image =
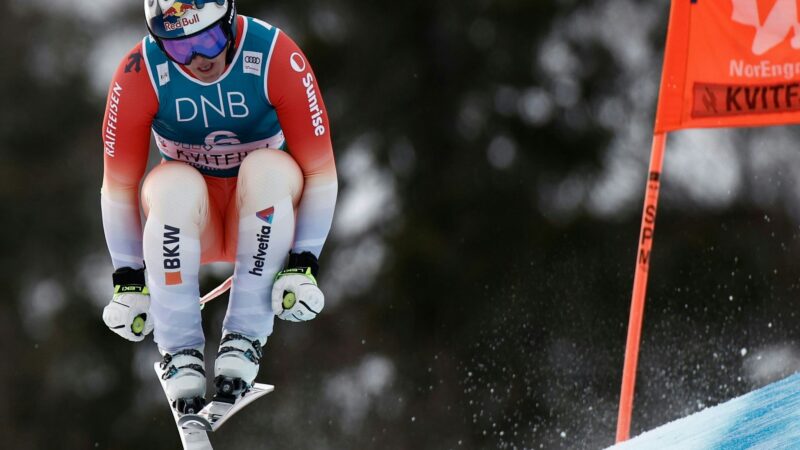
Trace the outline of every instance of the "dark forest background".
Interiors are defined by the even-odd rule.
[[[258,380],[276,385],[277,390],[236,417],[211,439],[218,449],[598,449],[613,444],[636,247],[669,4],[666,0],[491,0],[360,2],[350,0],[262,2],[239,0],[239,11],[281,27],[299,43],[314,64],[330,114],[340,177],[340,196],[334,228],[321,260],[321,284],[328,301],[324,314],[308,325],[277,323]],[[146,32],[139,0],[0,0],[0,201],[6,205],[0,225],[0,340],[3,352],[0,388],[0,432],[6,449],[166,449],[180,446],[173,422],[150,364],[158,357],[151,339],[137,345],[118,339],[101,322],[101,310],[112,294],[110,261],[105,248],[98,202],[103,166],[100,130],[107,85],[119,60]],[[797,298],[800,287],[800,208],[798,132],[792,127],[749,130],[680,132],[670,136],[652,261],[632,433],[636,434],[781,378],[800,368]],[[222,297],[204,310],[209,352],[215,350],[226,299]],[[204,271],[203,290],[208,290],[227,277],[229,268],[217,266]]]

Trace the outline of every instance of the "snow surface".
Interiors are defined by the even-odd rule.
[[[777,449],[800,448],[800,373],[724,403],[672,422],[642,434],[628,441],[609,448],[621,449]]]

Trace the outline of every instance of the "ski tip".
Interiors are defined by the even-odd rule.
[[[276,388],[272,385],[260,383],[254,383],[252,389],[266,392],[267,393],[273,392]]]
[[[213,431],[211,424],[203,417],[196,414],[185,414],[179,417],[177,424],[181,427],[201,430],[208,431],[208,432]]]

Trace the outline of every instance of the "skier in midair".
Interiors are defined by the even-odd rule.
[[[330,230],[337,193],[337,182],[328,116],[314,72],[302,51],[284,32],[262,21],[237,14],[234,0],[143,0],[149,34],[124,57],[111,81],[103,125],[104,165],[101,205],[106,240],[115,271],[113,298],[103,312],[103,321],[112,331],[129,340],[140,341],[152,330],[162,358],[167,395],[180,412],[198,411],[205,401],[204,339],[200,315],[198,275],[201,264],[217,261],[235,262],[233,282],[213,377],[217,388],[236,395],[251,386],[257,374],[264,345],[272,331],[274,316],[291,321],[311,320],[323,309],[324,297],[317,285],[318,258]],[[163,160],[145,176],[151,132]],[[142,227],[140,212],[147,218]]]

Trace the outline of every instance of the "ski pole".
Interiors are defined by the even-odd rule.
[[[204,296],[200,299],[199,304],[204,305],[214,299],[223,294],[229,290],[232,284],[232,276],[231,276],[218,286],[209,292]]]

